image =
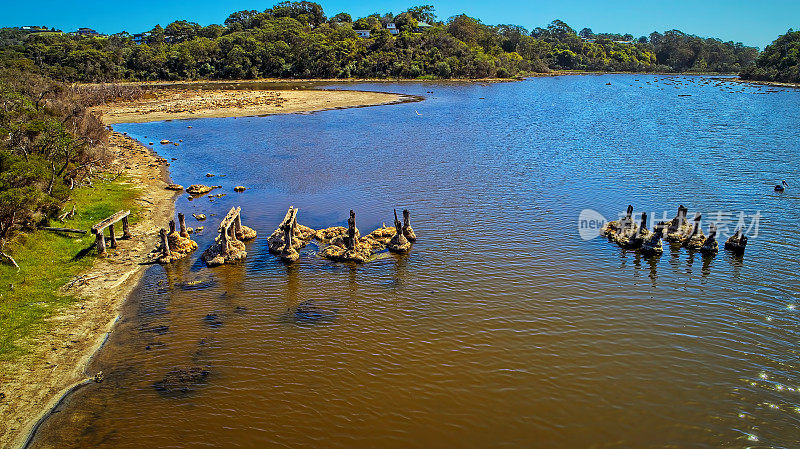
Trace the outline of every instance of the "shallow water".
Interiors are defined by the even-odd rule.
[[[182,140],[181,145],[156,147],[162,156],[175,159],[170,168],[175,183],[222,184],[225,198],[176,201],[191,226],[205,225],[196,254],[169,267],[153,266],[127,306],[117,330],[91,365],[107,379],[75,393],[42,427],[33,447],[422,447],[799,447],[800,383],[798,376],[798,265],[800,198],[794,189],[800,146],[800,91],[722,82],[701,77],[608,75],[543,78],[503,84],[353,84],[343,88],[389,91],[426,96],[421,103],[278,116],[116,125],[142,141]],[[663,256],[647,259],[597,238],[586,242],[579,235],[578,215],[589,207],[612,219],[630,203],[640,212],[673,215],[679,203],[704,214],[704,229],[720,211],[761,215],[743,259],[722,251],[713,259],[666,246]],[[300,208],[299,223],[314,227],[345,225],[351,207],[363,233],[392,220],[392,208],[408,208],[419,239],[408,256],[388,256],[359,267],[321,261],[308,246],[298,263],[287,267],[267,252],[266,238],[291,204]],[[233,205],[242,206],[243,223],[259,231],[243,264],[209,269],[198,259],[222,216]],[[152,386],[173,369],[197,366],[210,372],[206,380],[185,394],[163,395]],[[292,310],[305,300],[315,303],[322,316],[297,315]],[[791,185],[783,195],[772,191],[782,178]],[[196,223],[190,213],[207,213],[206,223]],[[231,190],[238,184],[250,188],[239,195]]]

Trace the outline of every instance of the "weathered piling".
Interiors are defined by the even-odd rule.
[[[166,258],[171,257],[172,253],[171,252],[166,229],[162,228],[160,231],[160,235],[162,251],[162,258]]]
[[[702,244],[699,251],[705,255],[710,256],[715,255],[718,251],[718,243],[716,239],[717,230],[715,225],[712,223],[709,227],[709,234]]]
[[[410,213],[408,209],[403,209],[403,235],[411,242],[416,242],[417,238],[413,229],[410,224]]]
[[[188,235],[187,227],[185,221],[185,216],[183,213],[179,213],[178,215],[180,234],[180,236],[185,238],[189,238],[189,233]]]
[[[691,230],[688,236],[681,242],[683,246],[693,249],[700,249],[702,246],[706,238],[703,232],[700,224],[702,215],[698,212],[693,220]]]
[[[237,239],[236,226],[236,221],[239,216],[241,211],[241,207],[233,207],[226,215],[221,222],[218,228],[218,234],[211,247],[206,250],[201,257],[206,263],[210,267],[216,266],[244,259],[247,255],[244,243]],[[255,237],[255,231],[248,228],[253,234],[251,238]],[[245,227],[244,228],[239,221],[239,226],[243,231]]]
[[[741,228],[737,228],[736,232],[730,237],[729,237],[725,243],[725,248],[730,251],[741,254],[745,251],[748,239],[746,235],[745,236]]]
[[[667,225],[665,222],[660,222],[654,226],[653,232],[648,233],[644,238],[640,249],[643,254],[648,256],[662,254],[663,252],[662,241],[663,233]]]
[[[286,230],[287,226],[291,226],[291,245],[297,252],[309,243],[314,237],[317,232],[308,227],[297,223],[298,208],[290,207],[283,219],[276,229],[268,238],[268,244],[270,252],[280,256],[286,245]]]
[[[408,239],[404,236],[403,229],[402,225],[398,219],[396,210],[395,208],[394,213],[395,234],[390,241],[387,247],[390,251],[398,253],[404,253],[410,251],[411,244]]]

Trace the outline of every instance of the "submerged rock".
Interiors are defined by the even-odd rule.
[[[735,253],[742,253],[745,251],[748,239],[743,233],[740,227],[735,233],[735,234],[728,238],[725,244],[726,249]]]
[[[236,186],[235,188],[234,186],[234,191],[237,192],[242,192],[246,190],[246,187],[242,186]]]
[[[184,394],[194,391],[203,384],[205,384],[206,380],[210,373],[208,369],[195,366],[184,369],[176,369],[168,372],[163,379],[154,383],[153,386],[159,393],[167,395]]]
[[[326,308],[312,300],[306,300],[301,303],[291,311],[290,320],[297,324],[316,324],[333,321],[337,315],[338,311],[335,309]]]

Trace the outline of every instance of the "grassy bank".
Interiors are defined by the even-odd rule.
[[[86,235],[57,233],[42,230],[19,235],[5,246],[5,252],[15,258],[20,267],[19,271],[9,265],[0,265],[0,348],[0,360],[11,360],[27,353],[36,342],[34,337],[47,330],[47,319],[62,307],[80,299],[73,296],[58,294],[59,288],[82,271],[90,267],[96,257],[96,251],[90,248],[95,238],[89,231]],[[131,209],[131,223],[137,220],[136,193],[133,185],[121,177],[115,181],[97,178],[93,187],[82,187],[72,191],[72,200],[65,205],[64,209],[71,209],[73,204],[77,207],[75,216],[62,223],[52,223],[53,226],[87,230],[94,224],[121,209]]]

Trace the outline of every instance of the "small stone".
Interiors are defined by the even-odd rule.
[[[237,192],[242,192],[246,190],[246,187],[242,186],[236,186],[235,188],[234,186],[234,191]]]
[[[209,173],[208,173],[204,176],[209,177],[213,177],[216,175]]]
[[[97,383],[101,383],[104,379],[104,375],[102,371],[97,372],[94,377],[94,382]]]
[[[165,139],[164,139],[159,142],[163,145],[166,145],[172,143],[169,140]]]
[[[207,218],[205,214],[192,214],[194,218],[198,220],[199,221],[205,220]]]

